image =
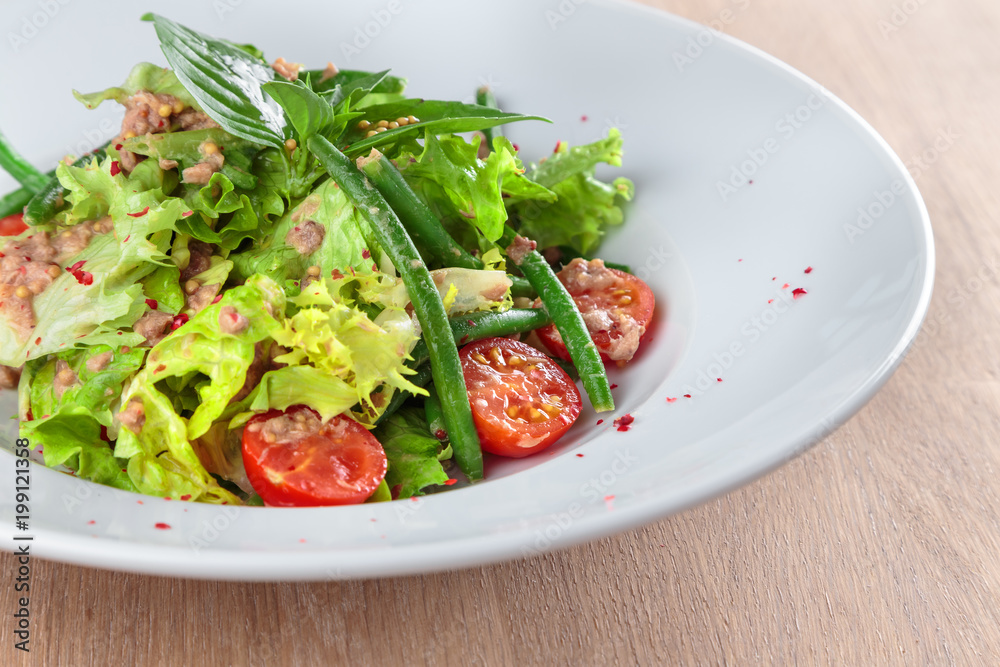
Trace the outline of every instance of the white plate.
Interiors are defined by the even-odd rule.
[[[884,141],[855,113],[798,72],[755,49],[678,18],[624,3],[516,0],[484,6],[458,0],[285,4],[276,16],[273,3],[221,0],[171,8],[171,17],[210,33],[257,44],[269,54],[296,61],[395,71],[410,78],[412,93],[432,98],[467,98],[480,83],[491,83],[505,108],[550,116],[556,124],[516,124],[508,133],[530,159],[542,156],[558,139],[580,142],[596,139],[614,124],[626,134],[625,174],[635,179],[639,193],[624,229],[609,239],[602,255],[629,264],[650,283],[660,302],[655,334],[638,362],[614,376],[619,410],[600,426],[589,411],[560,446],[534,459],[490,464],[488,482],[415,501],[326,509],[221,508],[150,498],[98,487],[35,465],[32,473],[31,522],[34,555],[92,566],[191,577],[276,580],[369,577],[441,570],[486,563],[574,544],[653,521],[746,483],[797,455],[855,413],[885,382],[916,335],[931,294],[934,259],[930,222],[914,183]],[[114,109],[86,112],[70,98],[70,87],[86,91],[117,84],[140,58],[162,63],[151,25],[139,23],[136,5],[120,0],[94,13],[91,4],[68,4],[46,19],[35,2],[4,3],[5,26],[44,24],[29,40],[0,52],[6,98],[20,101],[0,108],[0,125],[38,165],[113,135]],[[0,453],[0,524],[14,525],[12,455]],[[719,184],[733,177],[734,170],[754,173],[723,199]],[[626,412],[636,417],[630,432],[618,432],[610,422]],[[13,527],[3,529],[5,548],[12,548]],[[788,295],[798,287],[809,293],[796,301]]]

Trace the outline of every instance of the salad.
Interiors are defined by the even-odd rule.
[[[140,62],[122,85],[75,97],[89,109],[109,101],[125,107],[120,135],[90,154],[63,159],[49,175],[37,171],[0,134],[0,164],[23,185],[0,202],[0,389],[17,391],[20,436],[42,452],[45,464],[120,489],[179,500],[278,506],[339,505],[407,498],[483,479],[483,455],[523,457],[548,448],[572,426],[587,399],[599,413],[615,408],[604,366],[632,360],[652,319],[655,298],[648,287],[625,268],[592,257],[607,229],[620,224],[635,187],[626,177],[604,182],[594,175],[599,164],[621,166],[622,138],[615,128],[595,143],[571,147],[562,142],[539,164],[525,165],[500,126],[543,118],[502,111],[487,88],[479,91],[476,104],[408,97],[403,79],[384,72],[308,68],[281,58],[269,61],[257,47],[210,37],[150,13],[168,68]]]

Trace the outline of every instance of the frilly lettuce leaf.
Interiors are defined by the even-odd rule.
[[[422,494],[423,489],[429,486],[444,484],[449,479],[440,461],[450,456],[451,450],[443,447],[441,442],[431,435],[423,411],[417,408],[403,408],[391,416],[373,432],[385,450],[389,463],[386,480],[396,497],[402,499]]]
[[[142,279],[167,262],[166,252],[176,222],[187,208],[183,201],[163,195],[163,172],[156,167],[137,169],[130,176],[110,174],[112,157],[101,163],[94,161],[84,169],[60,164],[56,174],[68,191],[69,209],[58,216],[61,223],[52,233],[60,233],[69,225],[110,216],[114,224],[114,232],[93,235],[87,247],[76,255],[62,261],[63,268],[82,262],[81,269],[93,277],[89,286],[69,272],[64,272],[45,290],[34,298],[33,306],[38,325],[24,340],[4,321],[0,321],[0,364],[18,366],[29,360],[74,347],[100,344],[136,346],[142,342],[142,337],[130,331],[118,331],[132,326],[145,310]]]
[[[298,296],[289,300],[300,309],[293,316],[285,320],[281,328],[271,335],[276,342],[289,349],[288,353],[276,358],[278,362],[295,366],[307,364],[347,383],[354,391],[352,403],[360,403],[379,415],[382,405],[375,405],[371,397],[376,388],[384,384],[395,389],[423,394],[427,393],[404,377],[415,372],[404,364],[419,337],[413,320],[401,309],[387,308],[373,321],[362,311],[335,297],[350,278],[336,280],[325,278],[313,282]]]
[[[550,196],[542,186],[530,182],[522,176],[524,170],[510,143],[501,137],[494,141],[494,149],[484,161],[477,156],[482,137],[477,135],[471,143],[456,135],[429,136],[425,138],[424,150],[419,156],[405,155],[399,158],[400,169],[407,181],[440,216],[455,220],[457,215],[475,226],[486,239],[493,242],[499,239],[508,216],[504,203],[504,191],[514,191],[520,200],[528,196],[541,197]]]
[[[89,109],[93,109],[106,100],[114,100],[122,104],[130,97],[140,90],[144,90],[159,94],[170,94],[182,101],[187,105],[200,110],[199,106],[194,98],[182,85],[173,71],[147,62],[142,62],[135,65],[122,85],[97,92],[88,94],[82,94],[74,90],[73,96]]]
[[[536,241],[540,247],[563,245],[572,247],[585,255],[596,249],[608,227],[620,225],[625,217],[620,204],[634,197],[634,185],[628,178],[619,177],[609,184],[596,178],[595,171],[598,164],[621,165],[622,139],[618,129],[612,129],[607,138],[587,145],[570,148],[562,141],[554,153],[528,173],[529,178],[554,192],[559,197],[555,202],[539,199],[524,199],[518,202],[510,202],[512,215],[519,221],[519,233]]]

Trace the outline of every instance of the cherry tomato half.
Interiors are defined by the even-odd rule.
[[[473,415],[483,450],[506,457],[521,458],[545,449],[565,433],[579,416],[582,407],[580,395],[573,381],[562,368],[538,350],[524,343],[505,338],[488,338],[471,343],[459,351]]]
[[[294,406],[284,411],[273,410],[254,417],[247,424],[242,435],[242,455],[249,482],[268,506],[318,506],[356,504],[366,501],[379,486],[387,471],[387,458],[379,441],[354,420],[342,415],[324,423],[314,411],[304,406]]]
[[[573,260],[556,275],[573,298],[603,359],[625,364],[633,357],[652,319],[655,306],[653,293],[646,283],[636,276],[614,269],[605,267],[603,261],[598,259],[588,261],[578,258]],[[567,360],[571,358],[555,325],[548,325],[536,331],[537,335],[555,357]]]
[[[0,219],[0,236],[18,236],[29,227],[23,222],[23,214],[14,214]]]

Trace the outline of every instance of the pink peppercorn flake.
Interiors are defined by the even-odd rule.
[[[369,259],[371,257],[371,253],[368,249],[364,249],[362,253],[362,257],[365,259]]]
[[[804,289],[800,288],[796,288],[792,293],[794,299],[797,299],[809,293]]]
[[[618,388],[618,385],[616,384],[611,384],[609,388],[612,390]]]
[[[604,423],[604,421],[603,419],[599,419],[597,422],[597,425],[600,425]]]
[[[96,524],[96,520],[91,520],[87,522],[87,525],[92,525]]]
[[[171,529],[171,527],[168,523],[159,522],[155,524],[155,528],[161,530],[167,530]]]
[[[457,483],[458,479],[448,479],[448,480],[443,483],[443,484],[447,486],[451,486]]]
[[[634,421],[634,417],[630,414],[626,413],[625,415],[614,420],[614,424],[620,432],[625,432],[629,430],[631,426]]]
[[[185,218],[190,216],[194,214],[193,210],[189,210],[183,213],[182,212],[182,217]]]
[[[512,146],[515,152],[518,152],[519,150],[519,145],[515,143],[513,143]]]
[[[152,310],[157,310],[158,308],[158,302],[154,299],[146,299],[145,302],[148,307]]]
[[[790,286],[790,284],[786,283],[784,285],[783,283],[782,289],[788,289]]]
[[[180,500],[185,501],[186,501],[190,500],[192,496],[189,494],[185,494],[180,497]]]
[[[121,173],[120,165],[118,161],[112,161],[110,169],[110,175],[115,176]],[[121,147],[120,143],[118,146]]]
[[[686,398],[692,398],[692,395],[690,394],[684,394],[683,396]]]
[[[218,294],[213,300],[212,303],[213,305],[217,303],[222,300],[223,295],[222,294]]]
[[[185,314],[180,314],[175,316],[171,325],[171,330],[176,330],[178,329],[189,321],[189,316]]]
[[[583,456],[585,455],[581,453],[577,453],[576,456],[576,457],[581,458],[585,457]]]
[[[586,115],[582,115],[580,120],[582,121],[580,122],[587,122],[588,120],[588,116]]]
[[[150,207],[146,206],[143,210],[136,213],[131,213],[125,214],[131,217],[136,218],[145,216],[148,212]]]
[[[805,274],[809,274],[813,271],[813,267],[810,266],[806,268],[804,272]]]
[[[672,397],[667,397],[666,400],[667,403],[673,403],[677,401],[678,400],[676,397],[670,398]]]

